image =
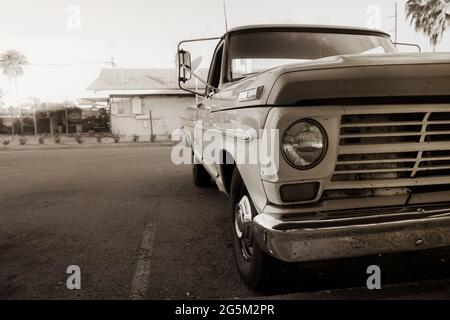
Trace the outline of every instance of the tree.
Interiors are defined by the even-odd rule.
[[[23,134],[23,121],[20,106],[19,92],[18,85],[18,77],[23,75],[23,66],[28,64],[25,55],[24,55],[18,51],[14,50],[9,50],[4,53],[0,55],[0,66],[3,70],[3,74],[7,76],[11,82],[13,79],[16,93],[16,102],[19,113],[21,128],[21,134]]]
[[[411,24],[414,25],[416,32],[422,32],[430,39],[430,43],[435,50],[437,44],[441,41],[444,33],[448,27],[450,22],[450,0],[408,0],[405,5],[406,11],[406,18],[411,20]]]
[[[36,114],[39,110],[41,107],[41,103],[39,98],[35,97],[32,97],[30,98],[31,102],[31,107],[33,110],[33,119],[34,131],[34,135],[36,135],[38,134],[37,121]]]
[[[3,92],[2,88],[0,88],[0,107],[2,107],[4,105],[3,98],[4,93]]]

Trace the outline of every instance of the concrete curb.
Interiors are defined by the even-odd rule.
[[[55,150],[59,149],[63,150],[72,149],[88,149],[97,148],[101,149],[110,148],[124,148],[157,147],[169,147],[173,146],[178,142],[159,142],[153,143],[149,142],[127,143],[122,143],[109,144],[68,144],[48,145],[42,144],[44,145],[5,146],[0,146],[0,152],[7,151],[23,151],[46,150]]]

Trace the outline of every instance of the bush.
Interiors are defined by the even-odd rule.
[[[61,139],[59,135],[55,135],[54,137],[54,141],[57,145],[58,144],[61,142]]]
[[[40,137],[39,135],[38,142],[39,144],[43,144],[45,140],[46,137],[42,135]]]
[[[27,140],[26,139],[25,137],[21,136],[19,138],[19,142],[21,145],[25,145]]]
[[[79,144],[81,144],[83,141],[82,136],[80,134],[76,134],[75,137],[76,142]]]
[[[112,135],[114,142],[114,143],[118,143],[120,140],[120,135],[118,134],[114,134]]]
[[[135,134],[133,134],[132,139],[133,142],[138,142],[139,140],[139,136]]]
[[[10,139],[8,138],[4,138],[2,142],[4,146],[5,145],[9,145],[10,141]]]

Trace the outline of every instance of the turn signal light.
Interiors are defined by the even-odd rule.
[[[297,202],[310,201],[314,200],[317,196],[319,190],[320,184],[317,182],[311,182],[313,183],[292,184],[282,185],[280,188],[280,194],[282,202]]]

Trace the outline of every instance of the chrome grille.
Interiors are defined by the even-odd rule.
[[[391,179],[406,179],[449,176],[448,182],[450,183],[450,112],[440,112],[383,113],[375,114],[358,114],[342,115],[341,120],[339,150],[335,171],[331,180],[335,182],[365,181]]]

